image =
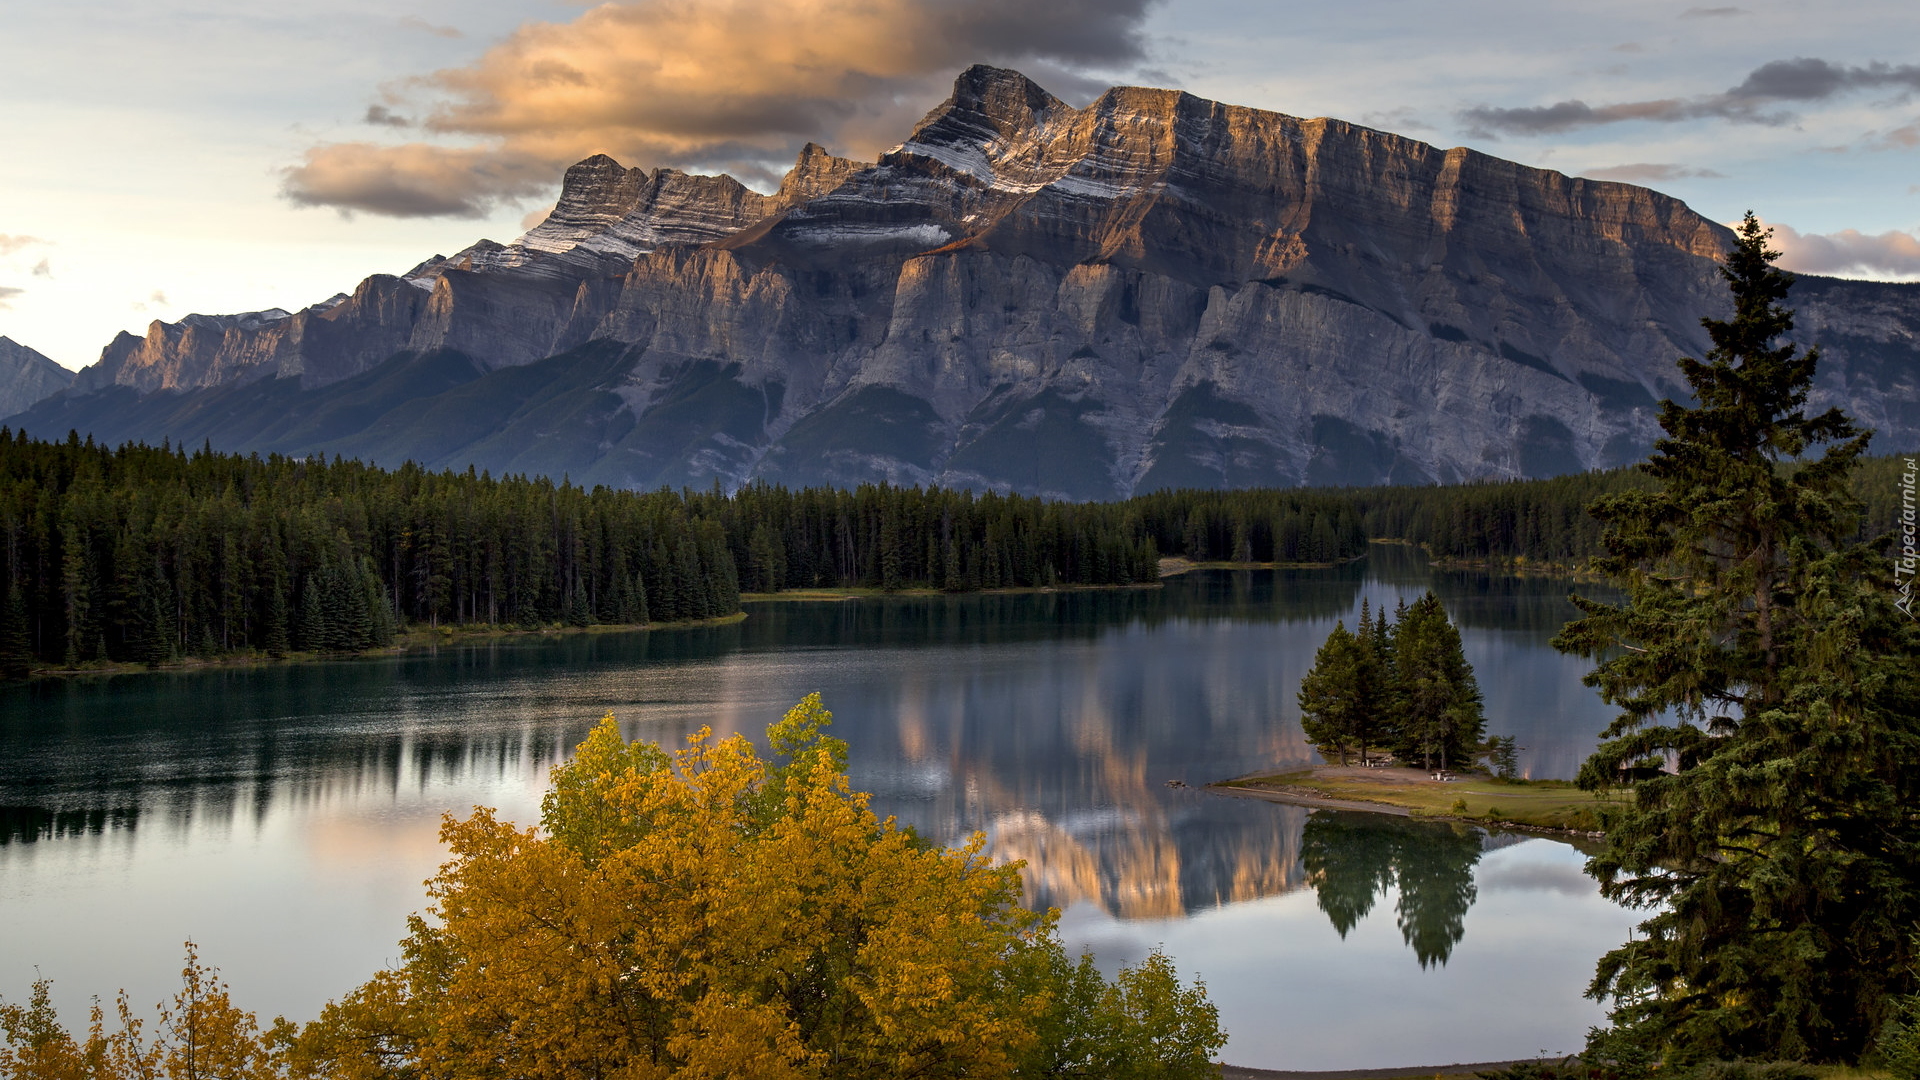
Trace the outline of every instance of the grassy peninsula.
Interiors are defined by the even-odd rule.
[[[1632,797],[1629,791],[1596,794],[1581,790],[1571,782],[1555,780],[1511,780],[1469,775],[1453,781],[1434,780],[1428,772],[1416,768],[1324,765],[1280,773],[1251,775],[1210,785],[1210,789],[1227,794],[1400,814],[1416,817],[1460,820],[1546,831],[1597,834],[1604,829],[1607,810],[1625,805]]]

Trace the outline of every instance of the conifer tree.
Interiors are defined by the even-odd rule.
[[[1767,232],[1749,213],[1720,272],[1732,293],[1732,318],[1703,320],[1714,346],[1704,359],[1678,363],[1698,405],[1663,402],[1658,420],[1666,434],[1643,469],[1654,486],[1600,498],[1591,510],[1605,525],[1606,556],[1597,563],[1627,594],[1618,605],[1574,597],[1583,614],[1555,639],[1561,649],[1603,661],[1587,679],[1621,712],[1579,774],[1583,787],[1612,788],[1627,767],[1652,762],[1674,770],[1641,782],[1589,867],[1605,896],[1653,911],[1633,940],[1603,956],[1589,994],[1613,1000],[1612,1033],[1678,1061],[1708,1057],[1762,1057],[1825,1061],[1858,1059],[1886,1017],[1890,996],[1913,987],[1911,931],[1920,918],[1920,696],[1916,694],[1915,627],[1891,608],[1887,563],[1874,547],[1854,544],[1860,512],[1846,481],[1869,437],[1838,409],[1810,414],[1807,403],[1818,356],[1787,341],[1794,319],[1782,304],[1793,278],[1773,267]]]
[[[270,657],[282,657],[291,649],[291,613],[287,601],[284,581],[275,576],[267,582],[267,608],[263,644]]]
[[[23,678],[30,672],[33,661],[27,611],[23,588],[16,584],[10,584],[6,591],[4,612],[0,614],[0,678]]]
[[[1363,763],[1369,760],[1369,748],[1377,743],[1383,722],[1384,672],[1372,640],[1370,615],[1363,611],[1358,634],[1348,631],[1340,621],[1316,654],[1314,665],[1302,682],[1297,698],[1301,709],[1303,731],[1325,756],[1338,756],[1342,766],[1347,765],[1349,749],[1356,747]]]
[[[1342,766],[1348,763],[1348,749],[1359,708],[1358,677],[1361,647],[1341,621],[1316,652],[1314,664],[1305,677],[1297,694],[1303,732],[1325,757],[1337,755]]]
[[[299,624],[300,648],[309,651],[323,651],[329,648],[328,620],[324,609],[317,575],[309,575],[301,593],[301,602]]]
[[[748,578],[750,590],[761,592],[772,592],[780,590],[784,586],[786,573],[784,550],[778,537],[768,522],[763,520],[754,527],[748,546]]]
[[[1447,769],[1470,762],[1484,737],[1485,724],[1477,682],[1464,654],[1461,639],[1438,598],[1430,591],[1401,611],[1392,630],[1392,664],[1394,673],[1396,754],[1402,761],[1419,757],[1427,768]]]
[[[642,575],[636,571],[632,578],[630,593],[630,608],[627,618],[636,625],[645,625],[651,621],[648,592]]]

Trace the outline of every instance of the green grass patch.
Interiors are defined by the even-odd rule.
[[[1602,831],[1606,809],[1622,805],[1631,795],[1623,790],[1599,794],[1583,791],[1570,782],[1554,780],[1508,781],[1492,778],[1467,778],[1450,782],[1438,782],[1404,769],[1368,771],[1321,768],[1230,781],[1224,786],[1279,789],[1337,799],[1380,803],[1407,809],[1414,817],[1440,817],[1489,822],[1505,822],[1535,828],[1580,831]]]

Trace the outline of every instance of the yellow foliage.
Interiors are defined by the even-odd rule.
[[[36,981],[28,1007],[0,1003],[0,1075],[15,1080],[229,1080],[272,1080],[283,1075],[294,1028],[282,1019],[264,1034],[253,1015],[232,1005],[227,987],[213,970],[200,965],[195,945],[189,940],[182,987],[170,1004],[163,1004],[153,1040],[143,1038],[144,1021],[134,1016],[124,992],[115,1001],[119,1029],[108,1032],[103,1008],[97,1002],[92,1009],[87,1040],[80,1044],[60,1025],[50,1002],[50,982]]]
[[[378,974],[297,1034],[282,1021],[264,1035],[190,952],[184,989],[149,1047],[123,1009],[123,1038],[96,1031],[84,1048],[58,1028],[39,986],[32,1007],[0,1006],[6,1074],[34,1080],[168,1078],[394,1080],[667,1080],[1026,1076],[1201,1077],[1223,1040],[1203,989],[1182,987],[1162,955],[1106,984],[1088,960],[1068,962],[1053,933],[1057,913],[1023,909],[1017,867],[992,865],[977,834],[962,848],[938,848],[873,812],[845,775],[846,745],[820,734],[832,717],[812,694],[767,732],[778,759],[765,762],[746,738],[717,739],[704,728],[674,754],[623,739],[610,715],[553,775],[540,829],[521,829],[483,809],[442,825],[450,857],[430,883],[428,916],[412,918],[402,967]],[[119,1054],[113,1069],[86,1064]]]

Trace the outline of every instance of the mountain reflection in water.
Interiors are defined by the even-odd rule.
[[[1534,776],[1569,776],[1609,716],[1578,680],[1584,668],[1545,644],[1567,611],[1565,583],[1431,572],[1404,549],[1377,548],[1367,561],[1334,569],[1192,573],[1159,589],[755,604],[744,623],[696,630],[516,638],[468,643],[387,659],[46,681],[0,689],[0,899],[15,922],[38,930],[0,940],[0,996],[20,1000],[39,965],[70,1012],[124,984],[141,1000],[159,1000],[189,934],[263,1013],[305,1018],[384,963],[442,854],[434,839],[440,815],[486,804],[523,823],[535,819],[546,774],[610,710],[628,735],[673,744],[698,727],[757,736],[800,696],[820,690],[852,750],[851,777],[876,808],[945,843],[985,831],[996,857],[1023,860],[1032,903],[1065,908],[1086,942],[1133,933],[1173,940],[1218,970],[1241,954],[1207,928],[1291,916],[1296,898],[1349,966],[1388,932],[1395,970],[1461,973],[1508,946],[1513,931],[1477,930],[1475,870],[1500,841],[1437,826],[1221,797],[1200,788],[1225,776],[1303,766],[1315,760],[1299,729],[1295,690],[1332,623],[1433,587],[1456,613],[1488,699],[1490,731],[1518,734]],[[1227,1014],[1255,1009],[1275,992],[1250,972],[1244,991],[1209,976]],[[1573,874],[1580,895],[1552,896],[1585,912],[1591,887]],[[1593,1017],[1582,1011],[1564,1022],[1577,1035]],[[1567,990],[1577,1009],[1584,969]],[[1566,943],[1529,946],[1543,958]]]

